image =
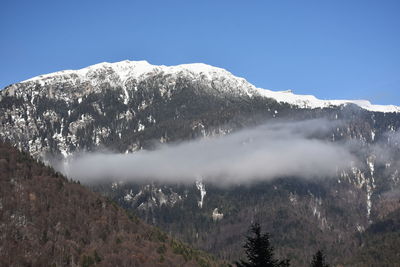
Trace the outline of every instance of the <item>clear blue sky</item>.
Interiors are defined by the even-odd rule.
[[[123,60],[146,60],[153,64],[173,65],[184,63],[202,62],[224,68],[260,87],[277,90],[293,89],[297,93],[314,95],[320,98],[368,99],[375,103],[400,105],[400,0],[394,0],[308,0],[210,1],[169,1],[165,0],[127,1],[79,1],[1,0],[0,8],[0,87],[38,75],[65,69],[74,69],[105,61],[112,62]]]

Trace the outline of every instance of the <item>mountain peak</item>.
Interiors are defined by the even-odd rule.
[[[286,103],[300,107],[313,109],[318,108],[323,108],[350,104],[354,104],[366,110],[378,112],[400,112],[400,107],[392,105],[374,105],[366,100],[321,100],[312,95],[298,95],[293,93],[292,90],[280,91],[273,91],[256,87],[242,78],[235,76],[225,69],[202,63],[197,63],[183,64],[171,66],[159,65],[153,65],[145,60],[135,61],[126,60],[114,63],[104,62],[100,63],[76,70],[66,70],[38,76],[31,78],[20,83],[37,83],[41,85],[66,82],[74,84],[85,82],[89,82],[95,85],[104,82],[108,82],[112,85],[125,86],[125,82],[129,79],[134,79],[141,80],[153,75],[161,73],[176,76],[181,75],[193,80],[216,81],[222,82],[221,86],[236,90],[251,96],[255,94],[274,99],[280,102]]]
[[[139,78],[141,75],[153,72],[162,72],[170,74],[182,72],[189,72],[196,75],[202,74],[207,76],[210,78],[216,76],[227,75],[234,77],[232,74],[224,69],[201,63],[182,64],[173,66],[157,65],[153,65],[145,60],[136,61],[124,60],[125,61],[113,62],[115,63],[105,62],[99,63],[83,68],[75,70],[64,70],[47,74],[41,75],[23,81],[20,83],[34,82],[51,79],[60,80],[60,76],[65,78],[71,76],[82,79],[90,79],[95,78],[95,74],[105,70],[114,72],[115,75],[119,76],[120,80],[123,81],[131,77],[134,78]],[[110,72],[106,73],[110,75]]]

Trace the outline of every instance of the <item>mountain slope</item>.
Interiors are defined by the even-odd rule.
[[[339,170],[336,177],[305,180],[298,177],[277,177],[272,181],[223,188],[199,181],[195,184],[162,184],[153,182],[143,183],[99,183],[91,185],[93,189],[113,199],[121,205],[138,213],[143,219],[192,244],[227,259],[238,259],[243,237],[251,221],[257,220],[272,234],[279,255],[292,258],[296,266],[306,266],[312,254],[320,247],[331,252],[331,263],[342,263],[352,256],[348,253],[360,245],[358,237],[373,223],[381,219],[383,212],[398,204],[388,204],[386,194],[399,188],[398,158],[400,154],[395,136],[400,126],[399,108],[394,106],[376,106],[364,101],[319,100],[311,96],[299,96],[289,92],[275,92],[258,88],[224,70],[202,64],[179,65],[171,67],[150,65],[146,62],[103,63],[76,71],[65,71],[36,77],[26,81],[8,86],[0,94],[0,136],[33,155],[54,164],[76,152],[105,150],[120,153],[129,153],[144,149],[152,150],[162,143],[172,143],[199,138],[225,135],[243,128],[280,120],[299,121],[317,118],[323,118],[338,125],[327,132],[311,137],[328,143],[357,143],[356,156],[360,164],[349,170]],[[381,157],[381,151],[393,151],[386,157]]]
[[[400,266],[400,253],[398,248],[400,247],[400,208],[398,208],[382,218],[370,225],[360,237],[362,245],[355,251],[354,256],[349,262],[349,265],[354,266],[391,266],[395,267]],[[400,207],[399,202],[397,207]]]
[[[14,148],[1,142],[0,147],[0,252],[0,266],[49,266],[53,265],[62,266],[88,266],[92,265],[101,266],[215,266],[220,265],[204,253],[194,250],[179,242],[172,239],[167,235],[159,230],[143,223],[134,215],[130,215],[110,201],[88,190],[79,184],[68,180],[25,153],[21,153]]]
[[[277,117],[287,117],[287,109],[305,109],[317,111],[326,108],[337,109],[344,105],[358,105],[366,110],[386,112],[398,112],[400,108],[393,106],[374,106],[365,101],[329,101],[319,100],[314,97],[294,95],[290,92],[276,92],[257,88],[241,78],[236,77],[225,70],[203,64],[188,64],[169,67],[163,66],[155,66],[143,61],[134,62],[124,61],[116,63],[102,63],[75,71],[64,71],[40,76],[6,87],[0,95],[2,126],[0,134],[34,155],[44,157],[46,152],[68,156],[74,151],[91,150],[100,145],[122,152],[149,147],[146,141],[150,138],[163,142],[180,140],[189,136],[209,134],[210,129],[224,132],[232,129],[221,129],[221,126],[236,119],[240,125],[245,119],[237,119],[258,114],[265,119]]]
[[[262,111],[267,103],[272,116],[275,101],[262,99],[257,90],[243,79],[237,78],[226,71],[201,64],[172,67],[157,67],[144,62],[122,62],[113,64],[100,64],[78,71],[70,71],[47,75],[9,86],[2,91],[0,96],[2,125],[1,136],[9,139],[34,155],[44,157],[46,152],[67,156],[75,151],[92,150],[100,145],[122,152],[135,150],[148,147],[147,140],[151,138],[161,142],[179,140],[189,137],[194,134],[202,134],[209,127],[219,127],[223,121],[227,122],[239,115]]]

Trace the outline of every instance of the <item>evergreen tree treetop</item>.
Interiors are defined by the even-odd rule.
[[[315,255],[314,255],[311,263],[311,267],[329,267],[329,266],[326,262],[324,253],[320,250],[319,249]]]
[[[247,236],[247,240],[244,246],[248,262],[241,260],[235,264],[239,267],[286,267],[290,265],[288,260],[278,260],[274,258],[274,249],[269,240],[269,234],[267,233],[261,234],[261,225],[255,222],[250,229],[251,235]]]

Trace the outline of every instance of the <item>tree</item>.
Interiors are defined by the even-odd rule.
[[[274,259],[274,249],[269,240],[269,234],[267,233],[261,234],[261,229],[260,224],[256,223],[251,226],[250,230],[252,235],[247,236],[247,240],[244,246],[245,250],[248,260],[248,262],[241,260],[235,264],[239,267],[287,267],[290,265],[288,259],[284,260],[280,260]]]
[[[324,252],[320,250],[319,249],[315,255],[314,255],[311,263],[311,267],[329,267],[329,266],[326,262]]]

